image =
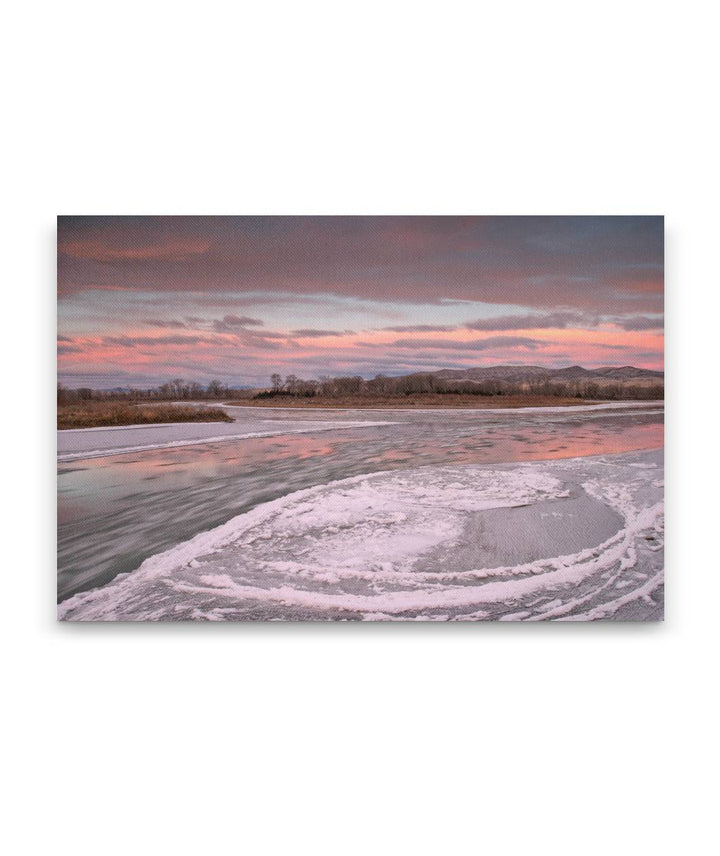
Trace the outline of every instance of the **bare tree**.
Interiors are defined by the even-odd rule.
[[[216,380],[211,380],[208,385],[207,390],[208,395],[217,398],[221,396],[223,387],[220,381]]]

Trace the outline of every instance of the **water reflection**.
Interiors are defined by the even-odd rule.
[[[663,443],[662,412],[577,417],[555,414],[524,416],[431,413],[392,414],[395,425],[309,434],[276,436],[168,449],[58,464],[58,600],[79,591],[106,583],[119,573],[135,569],[145,558],[228,520],[232,516],[292,491],[367,472],[433,464],[484,463],[535,460],[610,453],[660,447]]]

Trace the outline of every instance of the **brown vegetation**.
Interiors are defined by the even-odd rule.
[[[150,404],[145,406],[124,402],[100,401],[80,401],[75,403],[58,405],[57,424],[58,429],[63,429],[179,422],[230,422],[234,421],[225,411],[217,407],[180,406]]]
[[[597,404],[601,402],[581,398],[550,395],[490,395],[486,396],[446,393],[442,394],[428,393],[427,394],[389,395],[342,395],[335,398],[318,395],[310,397],[297,397],[286,395],[279,395],[254,398],[250,404],[254,406],[274,408],[327,408],[378,409],[416,407],[421,408],[466,408],[481,409],[562,406]]]
[[[309,403],[318,400],[330,401],[352,398],[373,406],[385,399],[393,399],[395,404],[412,398],[427,397],[439,406],[457,406],[450,403],[454,399],[468,399],[468,406],[521,406],[501,403],[504,398],[528,399],[553,398],[556,405],[562,400],[650,400],[663,398],[663,384],[657,381],[613,379],[586,377],[561,379],[546,376],[511,381],[499,379],[456,379],[441,377],[436,373],[421,373],[396,377],[377,376],[369,381],[359,376],[348,377],[322,378],[318,381],[301,379],[294,375],[288,375],[284,381],[278,373],[271,376],[271,388],[259,391],[253,396],[256,401],[282,399],[287,402],[296,399]],[[493,405],[472,403],[474,399],[490,398],[497,402]]]

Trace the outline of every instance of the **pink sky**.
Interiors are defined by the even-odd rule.
[[[315,379],[322,375],[359,374],[363,376],[512,363],[555,367],[625,365],[663,369],[663,222],[658,217],[226,218],[159,218],[60,217],[58,229],[58,378],[69,386],[153,385],[174,377],[204,383],[214,377],[232,385],[266,385],[272,371]]]

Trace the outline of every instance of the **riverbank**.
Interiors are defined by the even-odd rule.
[[[98,427],[106,427],[185,422],[233,422],[234,420],[226,411],[219,407],[180,405],[135,404],[124,402],[89,402],[58,405],[57,418],[57,426],[58,430]]]
[[[356,395],[335,397],[323,396],[301,396],[279,395],[271,397],[240,399],[226,402],[231,405],[274,408],[331,409],[390,409],[419,407],[426,408],[505,409],[524,407],[547,407],[589,405],[599,404],[601,401],[572,397],[566,397],[547,395],[496,395],[442,394],[425,393],[419,394],[385,396],[379,395],[366,396]]]

